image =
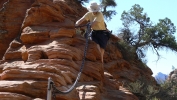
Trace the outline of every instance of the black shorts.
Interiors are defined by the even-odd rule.
[[[95,30],[97,31],[93,30],[91,36],[92,41],[97,42],[95,43],[99,44],[100,47],[104,49],[106,48],[107,43],[109,39],[109,37],[106,31],[102,30]]]

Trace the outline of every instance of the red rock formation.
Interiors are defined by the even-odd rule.
[[[9,43],[20,34],[21,30],[21,26],[25,16],[26,12],[27,9],[31,7],[31,4],[35,1],[33,0],[1,0],[0,3],[0,8],[1,6],[0,11],[0,48],[1,46],[0,53],[0,58],[1,60],[5,52],[9,46]]]
[[[20,19],[17,23],[12,23],[16,25],[12,28],[4,27],[4,30],[8,30],[8,33],[4,37],[4,41],[7,40],[7,35],[9,38],[8,42],[6,41],[6,45],[11,41],[12,41],[9,46],[5,53],[2,60],[0,62],[0,79],[1,77],[0,86],[0,98],[3,99],[8,98],[9,100],[13,98],[13,100],[42,100],[46,99],[47,93],[47,81],[50,76],[54,82],[57,88],[61,90],[66,90],[71,87],[75,80],[79,72],[83,57],[84,49],[86,40],[80,34],[76,34],[74,26],[75,21],[83,15],[87,10],[80,5],[71,0],[35,0],[35,2],[28,0],[9,0],[4,8],[4,12],[7,12],[5,7],[12,7],[13,3],[14,3],[20,7],[18,11],[20,18],[18,18],[15,12],[14,16],[10,16],[6,15],[5,18]],[[104,67],[100,61],[100,53],[95,43],[90,39],[88,49],[84,67],[83,72],[75,89],[71,92],[65,95],[59,94],[56,95],[57,100],[137,100],[139,99],[128,90],[120,86],[124,82],[133,82],[142,77],[146,79],[150,82],[154,82],[154,80],[151,75],[152,75],[152,71],[147,68],[143,70],[138,68],[135,64],[131,64],[125,60],[124,60],[120,51],[115,45],[113,40],[109,41],[104,57]],[[17,38],[19,31],[21,35],[19,39],[12,40],[16,37]],[[1,45],[5,45],[5,43],[0,41]],[[11,23],[9,22],[4,22],[4,24]],[[11,8],[12,12],[16,11]],[[1,15],[3,14],[1,10]]]
[[[0,8],[2,9],[4,3],[8,1],[9,0],[1,0],[0,3]]]

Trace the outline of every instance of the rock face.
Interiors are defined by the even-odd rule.
[[[1,0],[0,3],[0,8],[2,9],[3,8],[3,4],[8,0]]]
[[[170,72],[170,73],[167,80],[171,82],[172,82],[176,83],[177,81],[177,69],[173,70],[175,71]]]
[[[1,33],[1,37],[3,37],[0,42],[1,51],[1,56],[4,55],[2,60],[0,62],[0,98],[3,100],[46,100],[47,94],[47,86],[48,78],[51,77],[54,82],[56,87],[60,90],[68,90],[73,84],[77,77],[81,67],[83,58],[86,39],[79,34],[76,33],[74,26],[75,21],[88,11],[79,4],[72,0],[9,0],[4,3],[2,10],[0,12],[0,17],[6,19],[1,24],[4,28],[0,27],[0,31],[6,33]],[[123,86],[123,83],[128,82],[133,82],[140,78],[144,78],[155,85],[156,83],[152,75],[152,71],[148,68],[141,69],[134,64],[131,64],[125,60],[124,60],[120,51],[112,39],[110,39],[104,55],[104,65],[100,61],[100,53],[96,45],[93,41],[89,40],[88,45],[87,53],[85,61],[85,65],[79,81],[73,91],[64,95],[60,94],[56,94],[56,99],[59,100],[137,100],[139,99]],[[14,4],[19,9],[13,10]]]
[[[21,26],[25,17],[26,11],[27,9],[31,7],[31,4],[35,1],[33,0],[1,0],[0,3],[0,8],[1,6],[0,11],[0,45],[1,49],[0,50],[0,58],[1,60],[5,52],[9,46],[9,44],[13,39],[17,37],[21,31]]]

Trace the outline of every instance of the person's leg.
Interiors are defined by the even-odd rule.
[[[104,60],[104,58],[103,60],[105,50],[104,49],[106,46],[108,39],[107,35],[106,35],[103,33],[97,33],[94,31],[93,31],[91,36],[93,41],[97,43],[97,47],[101,55],[100,54],[101,58],[101,61],[103,64]]]
[[[100,48],[101,56],[101,62],[104,63],[103,56],[104,58],[104,49],[102,48]]]
[[[104,60],[103,61],[104,53],[104,49],[99,46],[99,44],[97,44],[97,47],[101,55],[100,54],[101,58],[101,61],[103,64]]]

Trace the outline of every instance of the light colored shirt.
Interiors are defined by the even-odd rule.
[[[91,12],[87,12],[83,17],[84,19],[88,21],[93,22],[94,18],[95,20],[95,21],[99,22],[95,25],[93,25],[95,26],[91,28],[94,30],[106,30],[106,27],[105,26],[103,14],[101,12],[97,12],[97,14],[95,15]]]

